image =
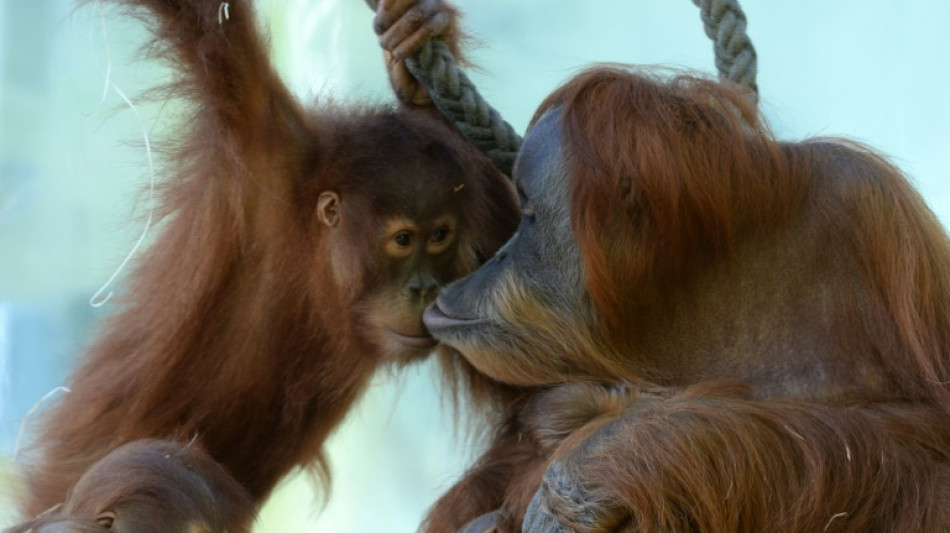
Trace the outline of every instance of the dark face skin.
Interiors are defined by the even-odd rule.
[[[585,289],[578,248],[572,233],[568,193],[569,177],[563,155],[558,110],[552,110],[542,117],[528,133],[514,170],[514,177],[522,204],[522,219],[517,232],[493,258],[471,275],[446,287],[424,314],[425,325],[436,339],[457,349],[481,372],[501,381],[524,385],[555,382],[574,367],[570,361],[594,349],[591,330],[595,322]],[[554,359],[539,365],[530,354],[544,353]]]
[[[857,372],[840,352],[839,325],[857,315],[848,305],[869,306],[871,301],[854,282],[849,247],[841,245],[814,247],[815,235],[835,244],[841,237],[827,229],[833,226],[801,216],[767,239],[753,238],[756,233],[743,234],[730,251],[714,257],[697,253],[680,260],[684,267],[681,279],[625,319],[628,328],[637,328],[639,336],[633,342],[612,331],[592,304],[572,216],[573,173],[562,134],[560,109],[554,108],[540,118],[527,135],[513,173],[524,212],[517,232],[488,263],[472,274],[446,287],[424,314],[424,323],[435,338],[458,351],[480,372],[496,380],[520,386],[542,386],[576,380],[645,380],[666,385],[680,385],[712,380],[738,380],[757,385],[759,394],[840,398],[864,394],[862,390],[888,388],[887,379],[873,363],[862,362]],[[635,251],[642,244],[628,232],[611,244]],[[618,285],[626,305],[639,296]],[[623,254],[614,254],[613,270],[624,271]],[[621,218],[606,212],[594,213],[609,221]],[[869,348],[848,346],[847,353],[861,353]],[[756,226],[756,231],[774,231],[764,226]]]

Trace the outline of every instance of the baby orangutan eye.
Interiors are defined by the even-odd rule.
[[[106,512],[101,514],[96,518],[96,522],[99,527],[105,530],[111,530],[113,527],[115,519],[115,514],[111,512]]]
[[[411,232],[406,231],[398,234],[394,236],[394,240],[397,245],[401,247],[409,247],[412,241],[412,236]]]
[[[450,233],[450,229],[447,227],[441,227],[436,229],[431,236],[430,239],[431,242],[436,244],[444,242],[448,237]]]

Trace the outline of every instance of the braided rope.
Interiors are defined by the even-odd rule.
[[[745,92],[755,101],[758,97],[758,89],[756,81],[757,69],[757,54],[746,32],[747,18],[736,0],[691,0],[700,9],[706,35],[713,41],[716,66],[721,80],[729,81]]]
[[[496,167],[509,176],[522,140],[510,124],[503,120],[498,111],[485,101],[467,75],[459,69],[451,52],[446,44],[439,39],[432,39],[415,54],[406,60],[407,69],[426,87],[435,106],[450,119],[465,137],[492,160]]]
[[[492,160],[496,167],[509,176],[522,139],[491,105],[487,103],[467,76],[458,66],[448,46],[437,38],[431,40],[412,56],[406,59],[406,67],[428,91],[434,104],[457,128],[467,139]],[[747,18],[736,0],[691,0],[700,9],[706,35],[713,40],[716,66],[721,80],[729,81],[748,94],[753,101],[757,101],[758,91],[756,82],[757,68],[757,55],[746,32]],[[364,0],[375,11],[379,0]]]
[[[481,95],[475,85],[459,67],[445,42],[438,38],[429,40],[419,51],[406,59],[406,68],[429,92],[429,98],[442,115],[449,119],[467,140],[489,157],[497,168],[509,177],[521,144],[521,137]],[[374,12],[379,4],[379,0],[364,0]]]
[[[437,109],[455,125],[465,138],[491,159],[494,165],[506,175],[511,176],[512,168],[522,140],[511,125],[483,98],[469,78],[458,66],[449,48],[440,38],[431,39],[419,50],[406,60],[407,69],[428,91],[430,97]],[[380,0],[365,0],[368,6],[375,11]]]

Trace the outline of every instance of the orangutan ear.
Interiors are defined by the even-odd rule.
[[[341,203],[339,195],[333,191],[325,191],[320,194],[317,205],[317,215],[320,221],[329,227],[334,227],[339,223],[340,219],[339,207]]]

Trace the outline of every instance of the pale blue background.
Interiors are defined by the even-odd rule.
[[[113,92],[98,106],[106,62],[102,27],[93,7],[74,11],[69,0],[0,0],[0,453],[9,457],[21,418],[42,396],[62,382],[76,353],[108,308],[92,309],[87,300],[112,273],[138,238],[148,207],[146,157],[141,145],[140,123]],[[891,156],[912,177],[945,225],[950,221],[950,73],[948,69],[950,3],[940,0],[745,0],[750,33],[759,53],[761,104],[778,135],[789,140],[815,135],[844,135],[867,142]],[[462,0],[466,25],[478,44],[469,56],[481,68],[470,73],[485,95],[520,132],[542,98],[578,68],[595,60],[672,65],[712,71],[712,55],[695,7],[687,0]],[[336,483],[328,506],[321,508],[302,478],[290,482],[263,513],[261,531],[405,532],[414,530],[426,506],[458,475],[473,451],[463,440],[453,439],[449,417],[443,411],[427,366],[397,377],[382,376],[330,445]],[[291,88],[304,99],[317,94],[343,100],[390,98],[370,23],[372,16],[361,0],[269,0],[258,4],[269,22],[275,59]],[[164,78],[165,72],[133,55],[143,36],[140,26],[105,10],[113,81],[132,97]],[[144,125],[156,138],[169,123],[174,107],[141,106]]]

